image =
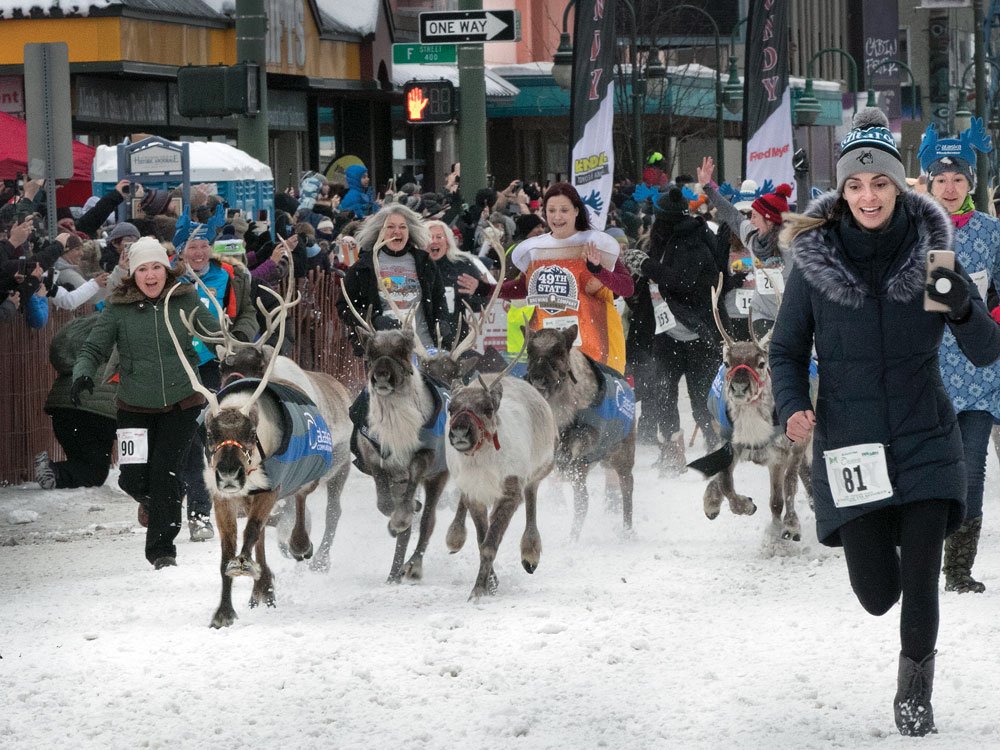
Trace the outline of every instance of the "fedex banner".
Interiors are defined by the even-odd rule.
[[[788,6],[792,0],[751,0],[747,25],[743,130],[745,134],[743,162],[743,176],[760,184],[769,179],[773,184],[787,183],[793,186],[792,202],[795,200],[795,176],[792,162],[793,148],[791,97],[788,85]]]
[[[571,181],[587,207],[592,227],[604,229],[610,204],[614,174],[613,128],[614,106],[614,59],[615,51],[614,0],[577,0],[574,29],[574,60],[571,93]]]

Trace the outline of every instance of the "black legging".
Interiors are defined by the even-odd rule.
[[[878,509],[846,523],[839,529],[853,590],[865,610],[876,616],[884,615],[902,597],[900,624],[901,651],[903,655],[918,662],[934,650],[939,627],[939,577],[949,506],[947,501],[929,500]]]

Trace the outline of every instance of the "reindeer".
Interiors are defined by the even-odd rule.
[[[413,363],[416,335],[411,325],[414,308],[405,316],[387,295],[389,304],[401,320],[403,328],[379,331],[357,311],[341,279],[341,289],[348,307],[358,323],[356,330],[362,347],[368,382],[365,391],[351,408],[356,430],[351,444],[360,469],[374,477],[378,510],[389,517],[388,530],[396,541],[388,582],[397,584],[403,578],[418,579],[422,577],[422,561],[435,525],[436,507],[448,479],[443,443],[448,390],[422,375]],[[424,501],[417,544],[411,558],[404,564],[414,514],[422,509],[415,498],[416,487],[424,487]],[[372,247],[376,278],[381,276],[377,258],[382,243],[381,239]],[[369,401],[365,415],[364,398]]]
[[[278,355],[271,380],[291,384],[306,394],[313,403],[318,404],[325,395],[333,410],[324,414],[333,439],[334,469],[327,479],[327,501],[324,533],[315,555],[306,525],[308,511],[305,505],[308,492],[296,493],[294,504],[288,503],[280,511],[282,515],[294,513],[294,522],[288,540],[279,537],[279,550],[297,560],[310,559],[310,569],[327,572],[330,566],[329,555],[342,512],[341,496],[350,468],[350,439],[352,427],[349,415],[350,397],[346,388],[333,377],[325,373],[303,370],[294,360]],[[242,342],[230,335],[227,317],[220,312],[221,331],[218,335],[200,330],[188,329],[207,345],[216,344],[216,353],[219,360],[223,386],[242,378],[262,378],[273,351],[266,343],[275,331],[280,315],[286,315],[295,304],[290,299],[293,285],[290,281],[285,298],[275,309],[267,311],[258,299],[258,306],[264,316],[266,330],[255,343]],[[288,278],[295,278],[291,269]],[[276,342],[280,349],[281,339]]]
[[[556,465],[571,481],[574,492],[574,517],[570,536],[575,540],[579,538],[586,515],[589,501],[586,478],[592,464],[601,461],[616,472],[620,480],[624,531],[628,533],[632,528],[633,469],[635,454],[635,399],[631,387],[616,373],[596,363],[573,346],[579,331],[576,324],[562,330],[551,328],[525,332],[528,356],[527,379],[552,408],[558,434],[558,442],[555,455]]]
[[[735,492],[733,474],[735,466],[741,459],[768,466],[770,477],[770,506],[774,526],[781,526],[781,539],[797,541],[801,539],[800,523],[794,505],[797,477],[801,477],[807,492],[811,497],[811,481],[807,459],[809,442],[794,443],[787,438],[774,418],[774,404],[767,354],[770,332],[760,339],[753,334],[752,313],[749,322],[752,342],[736,341],[729,336],[721,322],[718,307],[723,281],[720,273],[719,285],[712,290],[714,319],[723,339],[723,364],[725,371],[724,401],[732,426],[732,437],[728,445],[717,451],[718,459],[706,461],[707,469],[697,466],[704,458],[692,464],[712,478],[705,490],[703,499],[705,515],[712,521],[718,516],[723,498],[728,499],[731,511],[738,515],[752,515],[758,509],[751,498]]]
[[[461,507],[469,510],[474,522],[480,551],[480,568],[469,599],[478,599],[485,594],[494,595],[499,584],[493,566],[498,547],[514,513],[523,501],[526,514],[526,527],[521,540],[522,565],[530,575],[538,567],[541,551],[541,541],[536,522],[537,488],[553,467],[556,432],[552,410],[539,393],[521,379],[506,377],[516,362],[516,357],[500,375],[477,378],[477,382],[467,385],[455,381],[449,406],[447,460],[451,478],[461,492]],[[447,545],[454,554],[465,542],[464,513],[448,528]]]
[[[212,498],[220,535],[222,589],[220,602],[210,624],[215,628],[230,626],[237,617],[232,604],[232,579],[237,576],[250,576],[255,580],[249,605],[252,609],[263,601],[269,607],[276,606],[273,576],[265,557],[265,530],[267,520],[277,498],[295,494],[297,508],[304,508],[305,497],[317,487],[321,478],[326,477],[329,485],[341,468],[332,458],[333,438],[328,423],[341,430],[343,403],[338,403],[341,394],[321,377],[314,382],[319,399],[312,403],[304,392],[288,384],[271,383],[271,379],[277,360],[277,349],[273,350],[260,381],[242,381],[248,388],[231,388],[218,396],[203,386],[182,351],[175,332],[168,326],[168,331],[194,389],[208,400],[208,411],[205,417],[207,458],[205,476]],[[272,460],[294,441],[294,445],[308,446],[309,471],[302,476],[301,486],[275,486],[269,472],[277,473]],[[272,389],[279,387],[302,405],[299,412],[306,427],[305,434],[290,434],[289,423],[294,430],[295,420]],[[238,508],[248,516],[241,551],[236,554]],[[279,346],[284,335],[287,306],[283,306],[278,329]],[[175,287],[169,291],[164,303],[167,308]],[[191,331],[191,322],[181,315],[186,327]],[[306,549],[297,547],[304,557]]]

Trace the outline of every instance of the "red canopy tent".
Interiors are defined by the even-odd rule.
[[[27,170],[27,126],[25,121],[0,111],[0,179],[9,180],[15,179]],[[72,144],[74,166],[72,178],[65,184],[57,186],[57,207],[81,206],[92,193],[92,164],[96,150],[74,140]]]

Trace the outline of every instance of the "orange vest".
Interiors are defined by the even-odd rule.
[[[579,332],[576,343],[587,356],[622,373],[625,366],[625,340],[621,319],[613,303],[613,294],[587,270],[585,245],[575,245],[556,248],[534,249],[526,273],[528,290],[526,304],[536,306],[536,313],[531,323],[532,329],[549,328],[564,328],[577,323]]]

